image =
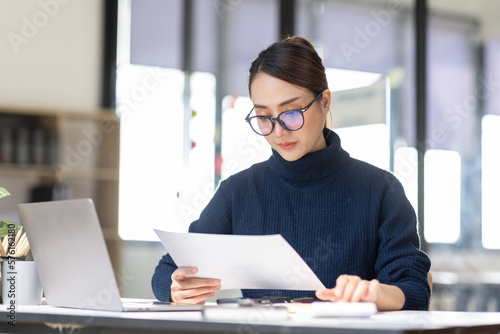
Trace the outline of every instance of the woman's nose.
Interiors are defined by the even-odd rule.
[[[286,131],[288,131],[281,125],[282,124],[278,121],[275,122],[275,127],[273,133],[274,131],[275,136],[279,137],[282,136],[283,132]]]

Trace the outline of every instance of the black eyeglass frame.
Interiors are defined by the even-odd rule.
[[[271,134],[274,130],[276,121],[285,129],[289,131],[297,131],[301,129],[304,125],[305,121],[303,113],[309,109],[317,99],[321,96],[323,92],[321,92],[306,106],[304,108],[287,110],[282,112],[276,117],[262,116],[258,116],[258,115],[250,117],[250,115],[255,108],[252,108],[248,115],[245,117],[245,121],[248,122],[253,131],[259,135],[263,136],[267,136]],[[284,122],[280,119],[281,115],[291,112],[299,112],[302,118],[302,124],[299,128],[295,129],[291,129],[286,126]],[[272,125],[271,130],[268,134],[264,134],[260,133],[253,128],[250,121],[255,118],[265,118],[270,120]]]

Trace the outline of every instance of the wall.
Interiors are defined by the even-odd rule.
[[[99,107],[101,86],[102,32],[103,4],[102,0],[1,0],[0,8],[0,104],[31,107],[64,108],[83,110],[91,110]]]

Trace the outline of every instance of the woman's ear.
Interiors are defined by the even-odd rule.
[[[329,89],[325,89],[322,94],[321,104],[322,108],[325,112],[325,114],[329,112],[331,101],[331,92]]]

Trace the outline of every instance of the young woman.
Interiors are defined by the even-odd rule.
[[[213,198],[201,214],[199,219],[190,225],[189,232],[248,235],[281,234],[305,260],[328,289],[315,291],[265,290],[241,290],[244,297],[282,296],[293,297],[316,297],[323,300],[354,302],[359,301],[375,302],[379,310],[428,309],[430,290],[427,278],[431,260],[420,250],[415,212],[406,197],[401,185],[392,174],[352,158],[342,148],[338,135],[324,126],[331,102],[331,97],[322,61],[310,43],[303,38],[293,37],[273,44],[261,52],[250,68],[249,91],[254,107],[245,119],[256,133],[264,136],[272,149],[272,155],[268,160],[230,177],[221,183]],[[153,291],[158,299],[190,304],[203,303],[220,289],[220,279],[186,278],[196,272],[197,268],[178,268],[167,253],[159,262],[152,280]]]

